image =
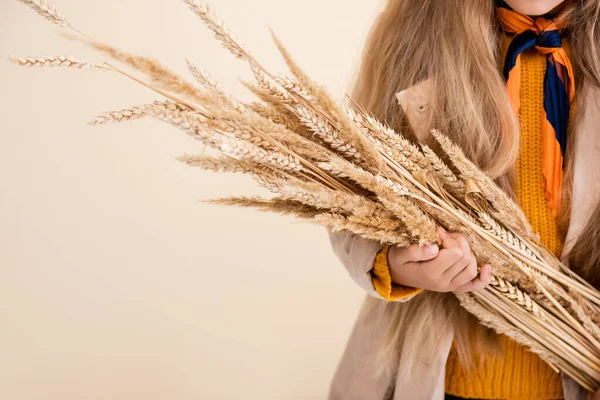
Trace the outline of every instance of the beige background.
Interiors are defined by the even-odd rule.
[[[0,62],[0,389],[0,399],[323,399],[363,296],[333,256],[324,230],[277,216],[202,204],[196,200],[227,195],[257,193],[250,181],[237,177],[209,174],[181,165],[173,157],[200,150],[198,144],[176,130],[152,120],[93,128],[85,123],[100,112],[152,101],[156,95],[111,73],[57,69],[21,69],[5,61]],[[272,27],[314,78],[327,84],[333,93],[342,94],[350,82],[366,34],[381,1],[315,0],[211,0],[220,15],[262,62],[276,70],[283,70],[266,28]],[[198,20],[179,0],[54,0],[71,22],[93,37],[164,60],[177,71],[185,72],[184,57],[197,61],[235,94],[247,96],[235,79],[239,76],[249,77],[246,68],[218,46]],[[101,58],[78,45],[56,35],[57,29],[14,0],[0,0],[0,56],[73,55],[100,62]]]

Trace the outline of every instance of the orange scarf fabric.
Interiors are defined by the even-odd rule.
[[[520,54],[525,50],[532,48],[547,56],[546,73],[544,80],[544,107],[542,129],[543,153],[543,172],[545,180],[545,196],[554,217],[559,214],[561,202],[560,196],[563,176],[564,158],[566,147],[570,107],[575,95],[575,85],[572,65],[561,43],[560,32],[564,27],[561,23],[541,17],[533,18],[516,12],[503,5],[496,9],[499,22],[505,32],[515,34],[507,53],[504,66],[504,74],[508,94],[516,114],[519,115],[520,104],[520,79],[521,67]],[[562,21],[560,14],[555,21]]]

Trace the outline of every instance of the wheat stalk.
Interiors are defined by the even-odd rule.
[[[225,104],[230,106],[235,110],[242,113],[246,112],[248,110],[244,104],[225,92],[219,85],[212,77],[211,75],[204,71],[196,64],[186,59],[188,65],[188,69],[193,77],[201,84],[209,89],[219,97],[222,99]]]
[[[198,167],[205,170],[215,172],[240,173],[248,173],[253,171],[249,167],[238,160],[225,157],[214,157],[202,155],[192,155],[185,154],[176,158],[180,161],[192,167]]]
[[[218,19],[211,9],[209,5],[203,3],[197,0],[184,0],[193,12],[198,15],[210,30],[214,33],[216,38],[220,41],[225,48],[238,58],[239,58],[255,62],[253,58],[250,54],[238,41],[225,26],[223,22]]]
[[[119,110],[109,111],[103,114],[96,117],[88,122],[89,125],[99,125],[111,122],[120,122],[133,120],[141,118],[146,116],[145,106],[135,106]]]
[[[254,208],[263,211],[273,212],[279,214],[290,215],[298,218],[307,219],[313,219],[321,212],[317,209],[309,206],[303,203],[291,200],[278,198],[267,199],[243,197],[231,197],[226,198],[207,200],[208,203],[249,208]]]
[[[406,246],[410,244],[410,241],[403,235],[374,228],[351,221],[347,218],[338,214],[325,213],[314,216],[314,221],[319,224],[329,227],[333,231],[347,231],[353,233],[370,240],[375,240],[384,243],[395,244],[401,246]]]
[[[479,185],[483,190],[483,194],[502,216],[508,225],[513,226],[528,237],[534,237],[533,231],[525,216],[519,206],[484,173],[479,169],[467,158],[459,147],[455,145],[444,135],[434,129],[433,134],[453,163],[461,172],[465,179],[472,179],[483,184]]]
[[[101,64],[96,64],[90,63],[84,60],[80,60],[70,56],[43,56],[41,57],[9,57],[10,61],[21,66],[30,67],[54,67],[58,66],[63,67],[67,67],[81,69],[98,69],[111,70],[108,66]]]
[[[161,107],[166,110],[177,111],[189,111],[189,109],[184,106],[168,100],[162,101],[157,100],[151,105],[135,106],[118,110],[109,111],[96,117],[87,123],[90,125],[99,125],[114,122],[121,122],[139,119],[148,115],[146,109],[152,106]]]
[[[47,20],[53,23],[63,26],[70,26],[63,15],[51,5],[50,5],[44,0],[17,0],[20,2],[30,7],[37,13]]]

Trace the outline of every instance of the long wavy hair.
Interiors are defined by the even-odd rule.
[[[427,79],[432,81],[431,103],[427,109],[432,125],[451,137],[469,157],[498,182],[511,196],[513,191],[513,169],[519,149],[519,126],[510,104],[500,72],[500,30],[496,21],[494,0],[389,0],[370,32],[352,95],[353,99],[376,117],[386,122],[398,132],[411,137],[411,130],[394,94]],[[477,354],[495,354],[494,335],[478,324],[474,318],[461,308],[453,294],[426,292],[405,303],[385,303],[371,299],[365,307],[385,307],[386,334],[380,355],[383,366],[399,374],[410,374],[424,348],[435,352],[445,331],[451,329],[455,333],[454,342],[462,363],[471,366],[473,349],[482,349]],[[564,32],[570,42],[578,88],[584,83],[600,87],[600,0],[566,0],[561,14],[570,28]],[[595,284],[599,284],[600,250],[600,204],[586,229],[571,251],[575,265],[582,266],[577,272]],[[569,144],[563,188],[563,198],[569,199],[572,176],[573,145]],[[403,356],[406,369],[397,372],[398,358]],[[569,215],[566,208],[562,214]]]

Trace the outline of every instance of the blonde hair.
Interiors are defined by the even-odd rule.
[[[397,131],[410,137],[412,133],[394,94],[427,79],[432,80],[432,102],[427,110],[433,127],[440,129],[460,145],[469,157],[512,194],[512,171],[519,148],[519,126],[511,107],[499,69],[499,29],[497,25],[494,0],[389,0],[370,32],[352,96],[354,100],[377,118],[386,122]],[[380,353],[382,365],[398,374],[410,374],[424,350],[436,351],[446,330],[453,330],[455,346],[462,363],[468,367],[473,359],[471,349],[486,349],[481,354],[493,354],[494,335],[476,323],[475,319],[461,308],[453,294],[425,292],[406,303],[386,303],[371,299],[365,308],[384,307],[387,334]],[[600,0],[582,0],[565,2],[562,14],[570,28],[567,32],[573,52],[578,86],[584,81],[600,87]],[[568,162],[564,191],[569,191],[571,162]],[[589,241],[573,248],[581,253],[580,249],[594,247]],[[405,370],[396,371],[399,356],[404,359]],[[596,260],[600,261],[600,243],[595,243]],[[587,262],[585,269],[589,276],[592,268]],[[596,214],[600,223],[600,204]],[[567,151],[574,152],[571,143]]]

